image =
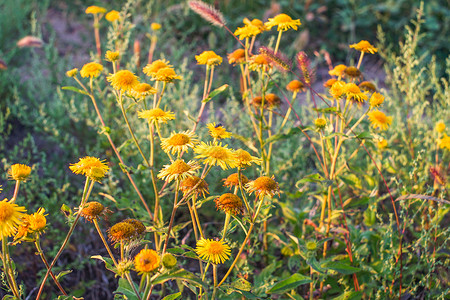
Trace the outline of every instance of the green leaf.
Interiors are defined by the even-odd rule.
[[[300,285],[306,284],[311,282],[310,278],[300,274],[296,273],[287,278],[277,283],[269,290],[265,293],[271,294],[273,293],[278,294],[282,294],[291,290],[295,288]]]
[[[276,141],[286,139],[290,137],[291,136],[301,133],[306,130],[312,128],[306,127],[295,127],[290,129],[289,129],[287,133],[280,134],[276,134],[265,140],[265,142],[266,144],[275,142]]]
[[[334,133],[332,133],[323,137],[325,139],[330,139],[336,136],[342,136],[348,138],[348,136],[342,133],[336,132]]]
[[[340,110],[339,112],[336,107],[329,107],[325,108],[313,108],[314,111],[321,113],[326,113],[324,114],[331,113],[336,113],[336,111],[339,115],[340,114]]]
[[[357,300],[361,299],[363,294],[362,291],[348,291],[337,297],[333,298],[333,300]]]
[[[56,275],[56,279],[60,280],[62,277],[68,274],[72,273],[72,270],[64,270],[66,271],[62,271]]]
[[[131,139],[129,139],[125,141],[118,147],[117,146],[117,150],[119,153],[122,149],[126,149],[129,145],[133,143],[133,140]]]
[[[135,299],[137,298],[131,286],[127,280],[123,278],[120,278],[119,280],[119,284],[118,288],[115,293],[120,293],[124,295],[129,299]],[[138,289],[138,288],[139,287],[135,288]]]
[[[116,268],[114,267],[114,263],[111,258],[103,257],[100,255],[95,255],[90,257],[93,259],[97,259],[103,261],[105,264],[105,268],[115,273],[117,272]]]
[[[358,133],[357,138],[362,139],[370,139],[372,138],[372,134],[369,132],[363,132],[359,134]]]
[[[177,292],[179,293],[172,294],[167,296],[162,299],[163,300],[174,300],[179,298],[180,296],[181,298],[181,292]]]
[[[152,282],[154,285],[162,283],[169,280],[176,280],[178,279],[187,281],[195,286],[200,287],[206,287],[199,277],[184,269],[179,269],[172,272],[161,275],[155,278]]]
[[[328,262],[323,265],[324,267],[338,272],[343,274],[348,275],[359,272],[362,269],[355,267],[354,267],[349,264],[345,263],[341,261],[332,261]]]
[[[229,86],[228,84],[225,84],[220,87],[214,90],[209,94],[207,98],[202,101],[202,103],[206,103],[212,100],[212,98],[213,98],[226,90]]]
[[[323,177],[319,174],[318,173],[314,173],[307,176],[296,182],[295,186],[298,187],[299,184],[303,184],[309,182],[319,183],[324,184],[327,186],[333,185],[332,184],[333,182]]]
[[[72,91],[85,95],[89,95],[88,93],[83,90],[77,88],[72,86],[65,86],[61,88],[64,90],[68,90]]]

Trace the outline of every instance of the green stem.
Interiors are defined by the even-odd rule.
[[[163,82],[163,86],[160,96],[156,105],[156,107],[159,107],[160,104],[163,96],[164,95],[166,88],[166,84],[167,86],[166,82]]]
[[[274,52],[276,54],[278,50],[281,38],[283,32],[284,31],[280,30],[279,31],[276,44]]]
[[[180,180],[177,179],[176,182],[176,189],[175,193],[174,202],[173,208],[169,225],[166,238],[163,249],[162,254],[163,255],[165,254],[168,244],[170,236],[171,231],[173,226],[173,223],[175,216],[176,211],[178,207],[177,199],[178,199],[179,190]]]
[[[95,218],[94,217],[93,222],[105,247],[113,262],[115,266],[117,266],[117,262],[106,240],[99,226],[97,218]]]
[[[246,207],[248,214],[251,215],[251,209],[250,207],[247,199],[243,189],[242,178],[241,179],[242,174],[242,171],[240,167],[238,167],[238,176],[239,188],[241,192],[242,197],[244,201],[244,203]]]
[[[224,240],[226,236],[228,224],[229,224],[231,216],[230,213],[226,213],[226,217],[225,219],[223,231],[223,235],[221,240]]]
[[[16,182],[13,196],[11,200],[12,203],[15,202],[16,199],[18,194],[20,185],[20,181],[18,179]]]
[[[6,237],[2,237],[2,257],[4,273],[5,273],[8,283],[9,287],[17,299],[20,299],[19,291],[14,275],[12,271],[9,254],[8,246]]]

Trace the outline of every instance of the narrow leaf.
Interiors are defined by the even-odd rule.
[[[77,88],[72,86],[65,86],[61,88],[64,90],[68,90],[72,91],[85,95],[89,95],[88,93],[83,90]]]
[[[287,278],[277,283],[269,290],[266,293],[270,294],[274,293],[278,294],[282,294],[291,290],[295,288],[300,285],[306,284],[311,282],[310,278],[300,274],[296,273]]]
[[[206,103],[212,100],[212,98],[213,98],[226,90],[229,86],[228,84],[225,84],[220,87],[214,90],[210,93],[208,97],[203,100],[202,103]]]

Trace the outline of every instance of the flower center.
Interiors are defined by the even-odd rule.
[[[172,174],[181,174],[190,170],[191,168],[190,166],[183,161],[181,160],[177,160],[168,168],[168,172]]]
[[[224,159],[228,158],[228,154],[226,150],[221,147],[216,146],[216,147],[213,148],[210,153],[210,156],[216,159]]]
[[[221,254],[223,251],[223,245],[219,242],[215,241],[211,241],[213,242],[210,242],[208,251],[209,253],[214,255]]]
[[[188,135],[183,134],[179,133],[181,134],[176,134],[169,138],[168,142],[173,146],[182,146],[188,144],[190,141],[190,139]]]
[[[386,117],[385,115],[381,113],[376,113],[378,114],[374,114],[374,118],[380,123],[386,123],[387,118]]]
[[[264,176],[257,178],[254,182],[254,186],[257,190],[272,191],[277,189],[277,186],[275,181],[269,177]]]

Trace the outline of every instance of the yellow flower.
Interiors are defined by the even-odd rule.
[[[218,56],[214,51],[205,51],[200,54],[201,55],[196,55],[195,57],[199,65],[208,65],[206,66],[220,65],[222,62],[222,57]]]
[[[171,65],[170,65],[168,61],[164,60],[156,60],[150,64],[146,65],[143,69],[144,74],[151,77],[155,77],[157,73],[160,69],[166,68],[170,68],[173,66]]]
[[[160,30],[162,26],[160,25],[162,24],[156,23],[152,23],[151,25],[151,29],[155,31],[156,31]]]
[[[175,71],[171,68],[167,67],[165,68],[159,69],[152,79],[152,80],[161,81],[169,83],[173,82],[176,80],[182,80],[182,77],[177,75]]]
[[[325,118],[320,117],[320,118],[315,119],[314,123],[315,125],[318,129],[322,129],[326,127],[327,122]]]
[[[211,123],[207,124],[207,127],[209,130],[210,135],[215,139],[221,139],[230,138],[232,134],[231,132],[227,132],[225,128],[220,124],[216,125],[214,121],[213,123]]]
[[[0,202],[0,240],[8,237],[14,235],[18,227],[23,223],[23,219],[25,215],[25,211],[26,211],[25,207],[21,207],[5,198],[5,199]]]
[[[147,274],[157,269],[160,265],[160,257],[157,252],[151,249],[142,249],[136,256],[134,262],[135,260],[135,265],[136,271],[141,274]]]
[[[272,108],[281,104],[281,99],[276,95],[271,93],[265,95],[264,107],[267,107]],[[255,107],[260,107],[262,103],[262,98],[261,96],[257,96],[253,98],[251,102]]]
[[[228,60],[229,64],[237,64],[244,63],[245,61],[245,50],[243,49],[238,49],[227,55]]]
[[[269,63],[267,60],[265,55],[259,54],[257,55],[252,55],[249,60],[249,66],[251,70],[257,70],[269,65]]]
[[[301,81],[297,80],[292,80],[291,83],[290,81],[286,87],[287,90],[291,92],[295,92],[298,93],[304,90],[304,85]]]
[[[385,130],[391,125],[392,121],[392,117],[390,117],[386,116],[383,112],[377,110],[370,112],[367,114],[371,123],[374,129],[375,128],[380,128],[380,130]]]
[[[279,188],[278,183],[274,180],[274,176],[270,177],[266,176],[261,176],[255,180],[250,182],[246,185],[247,189],[247,192],[251,194],[251,193],[256,192],[254,193],[258,196],[262,195],[262,196],[266,195],[272,197],[276,194],[279,194]]]
[[[86,8],[85,13],[88,14],[102,14],[106,12],[107,10],[105,8],[97,6],[90,6]]]
[[[75,77],[78,73],[78,68],[73,68],[75,69],[72,69],[66,72],[66,76],[69,77]]]
[[[337,79],[333,78],[329,79],[322,85],[326,88],[331,88],[334,83],[337,82]]]
[[[361,52],[374,54],[375,53],[379,50],[376,48],[367,41],[365,40],[361,40],[359,43],[355,44],[349,45],[349,47]]]
[[[16,164],[12,165],[8,172],[9,176],[11,180],[21,181],[25,181],[29,176],[31,172],[31,168],[29,166],[22,164]]]
[[[30,229],[35,232],[43,232],[45,228],[47,223],[46,220],[46,216],[49,214],[45,214],[45,209],[41,207],[36,213],[29,215],[28,215],[26,219],[29,224],[29,229]]]
[[[200,258],[209,261],[214,264],[221,264],[228,260],[231,254],[231,250],[228,244],[221,240],[216,241],[211,239],[200,239],[197,243],[196,253],[198,254]]]
[[[297,26],[301,25],[300,19],[294,20],[289,16],[285,14],[280,14],[273,18],[269,18],[265,25],[270,30],[272,27],[277,26],[277,30],[280,31],[286,31],[290,28],[297,30]]]
[[[95,62],[91,62],[86,64],[81,68],[80,74],[83,78],[87,77],[94,78],[99,76],[103,69],[103,66],[100,64]]]
[[[381,105],[384,101],[384,96],[379,93],[375,92],[374,92],[371,97],[369,101],[371,107],[377,107]]]
[[[438,140],[438,144],[441,149],[443,149],[445,148],[450,151],[450,137],[445,134],[445,132],[442,138]]]
[[[242,40],[246,38],[252,37],[257,35],[261,33],[261,31],[258,27],[251,24],[248,24],[243,27],[239,27],[235,30],[234,35],[239,36],[239,39]]]
[[[100,159],[93,157],[88,156],[80,159],[79,158],[79,162],[70,165],[69,167],[72,172],[76,174],[80,174],[90,178],[91,180],[98,181],[102,179],[110,168],[106,165],[105,160],[101,161]]]
[[[207,144],[203,142],[195,148],[194,147],[194,152],[198,154],[195,158],[202,158],[204,164],[208,164],[213,166],[218,165],[225,170],[229,168],[233,168],[237,166],[237,165],[233,151],[226,146],[221,146],[221,143],[215,144],[210,144],[212,143]]]
[[[119,71],[114,74],[110,74],[107,78],[108,82],[110,82],[113,88],[117,90],[126,91],[128,91],[135,87],[138,83],[139,85],[138,77],[131,72],[127,70],[122,70],[120,71]]]
[[[247,25],[252,25],[257,27],[260,31],[261,32],[266,31],[268,30],[264,23],[264,22],[260,21],[262,20],[257,19],[253,19],[251,22],[248,18],[244,18],[243,21],[244,24]]]
[[[155,94],[157,92],[155,88],[154,88],[150,85],[146,83],[140,83],[136,85],[128,92],[128,95],[136,99],[138,99],[143,100],[146,96]]]
[[[388,144],[387,140],[383,138],[382,140],[381,138],[381,140],[377,142],[377,147],[382,150],[383,149],[385,149],[388,145]]]
[[[368,99],[368,97],[365,93],[361,92],[360,88],[355,84],[353,83],[347,83],[344,87],[344,93],[346,94],[347,98],[347,100],[351,100],[352,99],[359,102],[363,102]]]
[[[188,148],[193,148],[198,142],[193,132],[189,131],[183,131],[185,132],[177,133],[173,132],[169,138],[163,138],[161,141],[161,146],[163,150],[167,153],[175,154],[175,153],[179,154],[182,152],[188,152]]]
[[[109,12],[108,12],[105,17],[106,20],[110,22],[112,22],[116,21],[120,19],[120,13],[118,11],[114,10],[113,10]]]
[[[112,51],[108,50],[105,55],[106,60],[112,62],[114,62],[118,60],[120,56],[120,55],[119,51]]]
[[[224,183],[223,185],[226,187],[229,187],[230,189],[233,187],[239,186],[239,184],[238,173],[234,173],[230,175],[225,179],[223,179]],[[244,187],[249,181],[247,177],[245,175],[241,174],[241,182],[243,186]]]
[[[183,180],[189,177],[194,176],[195,171],[201,167],[194,161],[190,161],[186,164],[183,159],[178,159],[169,165],[165,165],[163,169],[159,173],[157,177],[170,183],[173,180]]]
[[[334,98],[338,99],[343,95],[345,91],[346,83],[342,81],[337,81],[332,84],[332,85],[329,92]]]
[[[195,187],[193,194],[199,196],[201,193],[205,198],[205,193],[209,194],[208,185],[205,180],[202,180],[199,184],[197,183],[201,180],[200,178],[196,176],[192,176],[187,178],[182,181],[180,185],[180,189],[183,193],[183,195],[185,195],[189,192]]]
[[[446,128],[446,126],[444,122],[440,121],[436,123],[436,125],[435,129],[438,133],[442,133]]]
[[[247,166],[251,166],[252,162],[254,164],[261,164],[262,160],[260,158],[253,156],[252,156],[246,151],[242,149],[237,149],[234,153],[236,161],[237,166],[241,168],[245,168]]]
[[[241,214],[242,214],[244,210],[243,207],[243,203],[241,199],[237,195],[230,193],[226,193],[215,199],[216,207],[219,211],[219,209],[225,212],[226,213],[234,215]]]
[[[329,74],[329,75],[333,76],[342,77],[345,69],[347,68],[347,66],[343,64],[336,65],[333,69],[328,72]]]
[[[173,112],[169,111],[165,111],[159,108],[155,108],[153,109],[140,111],[138,114],[139,118],[147,119],[149,123],[156,123],[154,122],[163,123],[167,123],[168,120],[173,120],[175,119],[175,115]]]

